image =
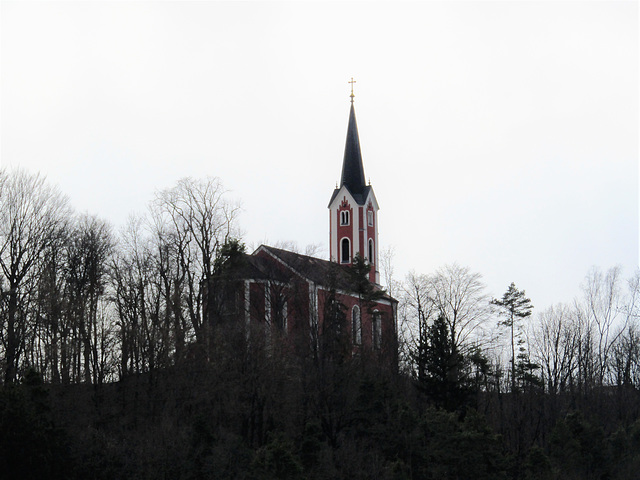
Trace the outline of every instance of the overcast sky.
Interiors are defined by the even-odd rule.
[[[240,221],[247,245],[292,241],[300,246],[319,243],[328,257],[328,202],[341,172],[349,108],[349,78],[355,77],[355,104],[366,175],[380,203],[380,244],[395,247],[395,273],[400,279],[410,270],[428,274],[443,264],[456,262],[482,274],[491,294],[500,296],[511,281],[526,291],[538,309],[560,301],[571,302],[590,266],[622,266],[627,277],[638,267],[638,18],[638,2],[426,2],[420,3],[124,2],[1,2],[1,165],[39,171],[68,195],[75,209],[96,214],[120,228],[132,212],[143,212],[156,190],[172,186],[181,177],[217,176],[244,207]]]

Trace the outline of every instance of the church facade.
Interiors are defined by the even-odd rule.
[[[320,338],[339,317],[341,324],[339,329],[350,342],[349,348],[355,353],[364,352],[376,353],[380,356],[395,359],[397,351],[397,301],[386,294],[379,284],[378,251],[378,204],[371,185],[366,184],[352,95],[340,184],[333,191],[329,204],[330,261],[264,245],[249,255],[243,254],[225,276],[226,291],[224,298],[233,298],[232,302],[223,306],[212,298],[207,299],[205,313],[207,317],[231,317],[248,325],[263,325],[268,329],[278,329],[286,335],[309,332],[312,338]],[[364,271],[363,265],[370,267],[365,280],[354,277],[355,265]],[[208,291],[221,291],[221,285],[209,285]]]

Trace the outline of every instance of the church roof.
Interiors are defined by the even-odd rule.
[[[265,245],[261,245],[251,256],[255,258],[260,251],[265,251],[282,262],[291,269],[298,274],[320,286],[327,288],[332,283],[334,288],[345,291],[353,291],[353,281],[345,268],[337,263]],[[397,301],[385,293],[384,298],[393,302]],[[282,270],[280,275],[286,275]],[[272,266],[271,271],[274,270]]]
[[[289,282],[292,274],[288,274],[280,269],[274,268],[272,260],[254,255],[244,253],[237,256],[225,271],[222,278],[229,280],[242,280],[247,279],[276,281],[285,283]]]
[[[351,104],[348,126],[342,170],[340,188],[345,185],[358,204],[363,205],[365,202],[371,187],[366,185],[358,131],[355,114],[354,103]],[[338,187],[334,192],[330,201],[331,203],[339,191]]]
[[[230,279],[244,279],[265,280],[289,283],[294,276],[299,275],[319,285],[326,286],[329,280],[333,280],[335,288],[346,290],[351,290],[351,281],[345,268],[333,262],[265,245],[261,245],[253,254],[244,254],[236,260],[232,267],[225,275]],[[260,254],[265,251],[268,255]],[[287,265],[284,269],[282,264]]]
[[[317,284],[324,286],[331,277],[336,281],[336,288],[349,289],[350,283],[346,271],[337,264],[329,261],[269,246],[263,245],[257,250],[263,249],[284,263],[289,267],[299,274]],[[252,255],[256,256],[257,251]]]

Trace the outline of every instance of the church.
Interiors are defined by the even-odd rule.
[[[378,253],[378,203],[371,185],[366,184],[354,106],[354,96],[352,90],[345,148],[340,183],[333,192],[328,205],[329,217],[330,259],[324,260],[273,247],[262,245],[251,254],[242,254],[224,276],[224,284],[210,285],[207,291],[218,292],[217,298],[233,298],[233,302],[220,302],[213,298],[205,299],[205,316],[212,318],[231,318],[249,325],[263,325],[268,329],[277,329],[287,335],[297,331],[307,331],[318,338],[327,328],[329,317],[339,311],[344,336],[349,338],[349,347],[354,354],[367,352],[376,353],[382,357],[395,358],[397,347],[397,301],[385,293],[380,284]],[[354,278],[355,267],[361,267],[363,279]]]

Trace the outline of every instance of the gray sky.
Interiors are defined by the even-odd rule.
[[[328,256],[328,201],[340,174],[349,109],[349,78],[355,77],[356,111],[365,168],[380,204],[380,244],[394,247],[397,278],[409,271],[428,274],[443,264],[456,262],[482,274],[493,296],[500,296],[511,281],[525,290],[539,309],[560,301],[571,301],[590,266],[622,265],[627,277],[638,267],[638,2],[426,2],[420,3],[124,2],[1,2],[1,163],[43,173],[65,193],[78,210],[96,214],[121,227],[131,213],[144,211],[155,190],[172,186],[181,177],[219,176],[244,209],[240,221],[248,244],[294,240],[300,247],[319,242]]]

